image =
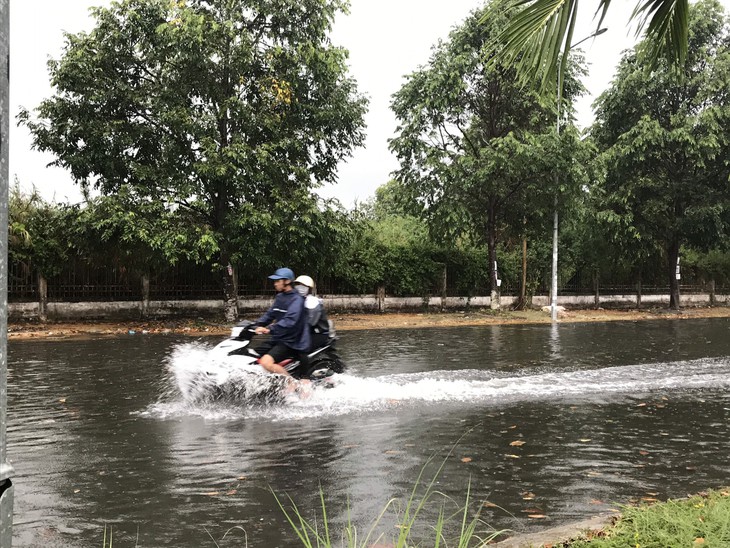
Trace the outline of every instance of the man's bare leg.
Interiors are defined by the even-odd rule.
[[[266,354],[258,360],[261,366],[267,371],[271,373],[280,374],[286,376],[290,376],[285,368],[275,363],[273,357],[268,354]]]

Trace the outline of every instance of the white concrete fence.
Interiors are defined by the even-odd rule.
[[[100,320],[138,320],[142,318],[213,317],[221,315],[223,308],[223,300],[167,300],[163,301],[69,302],[47,302],[46,318],[55,321]],[[490,296],[460,297],[392,297],[374,294],[366,295],[322,295],[326,308],[331,311],[360,312],[436,311],[464,309],[468,307],[489,308],[491,304]],[[669,295],[647,295],[625,294],[614,295],[558,296],[558,305],[569,309],[602,307],[630,309],[640,307],[648,308],[669,306]],[[693,293],[679,296],[682,307],[716,306],[730,306],[730,294]],[[36,302],[8,303],[10,321],[40,319],[40,304]],[[272,301],[271,295],[238,299],[241,316],[253,315],[267,309]],[[549,305],[549,296],[533,296],[531,305],[534,309]],[[516,296],[501,296],[500,307],[507,309],[517,301]]]

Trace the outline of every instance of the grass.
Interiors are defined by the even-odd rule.
[[[558,545],[572,548],[628,548],[705,547],[709,548],[730,546],[730,489],[720,489],[710,491],[685,499],[635,507],[622,507],[622,513],[614,525],[600,532],[598,538],[589,538]]]
[[[348,509],[347,522],[340,534],[333,538],[324,495],[320,488],[320,515],[313,520],[306,519],[291,498],[287,497],[289,507],[274,493],[277,503],[302,544],[306,548],[331,548],[335,546],[350,548],[364,548],[374,546],[387,546],[391,548],[403,548],[432,546],[436,548],[484,546],[504,532],[491,529],[480,518],[481,503],[475,512],[470,509],[470,486],[467,487],[465,502],[460,504],[434,488],[437,480],[446,462],[445,458],[433,477],[427,482],[422,479],[429,462],[422,467],[413,489],[401,510],[397,499],[389,500],[367,530],[361,534],[353,523]],[[394,538],[387,538],[378,528],[384,516],[394,510],[398,519]],[[436,524],[423,524],[420,519],[423,509],[434,502],[440,502]]]

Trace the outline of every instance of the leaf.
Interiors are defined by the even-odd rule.
[[[527,492],[523,494],[523,500],[532,500],[536,498],[535,494],[530,492]]]
[[[546,519],[547,517],[547,515],[541,514],[530,514],[529,513],[528,518],[535,519]]]
[[[518,447],[522,446],[526,443],[525,441],[517,440],[512,442],[508,445]]]
[[[579,440],[580,442],[585,443],[592,441],[590,438],[583,438]]]
[[[644,450],[640,450],[639,453],[640,455],[645,456],[651,454],[648,451]]]
[[[704,544],[705,543],[705,539],[702,537],[698,537],[694,539],[693,544],[696,545]]]
[[[463,457],[462,459],[461,457],[461,462],[466,463],[468,463],[472,461],[472,458],[470,457]]]
[[[520,457],[520,456],[513,454],[506,454],[505,456],[506,458],[519,459]]]
[[[205,496],[213,497],[215,496],[219,496],[221,492],[217,491],[212,491],[204,493]]]

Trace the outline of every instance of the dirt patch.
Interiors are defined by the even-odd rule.
[[[199,336],[211,335],[220,336],[228,334],[231,328],[228,324],[199,320],[154,320],[156,321],[122,322],[88,321],[72,322],[14,322],[8,325],[8,339],[90,337],[100,337],[162,333],[172,333]],[[514,324],[533,324],[550,323],[550,314],[539,310],[507,311],[473,310],[468,312],[426,313],[354,313],[350,314],[340,313],[330,315],[339,331],[370,329],[417,328]],[[730,317],[730,307],[714,307],[710,308],[690,308],[679,311],[672,311],[665,309],[623,310],[604,309],[586,310],[569,310],[559,315],[559,323],[580,322],[632,321],[667,319],[690,319],[697,318]]]

